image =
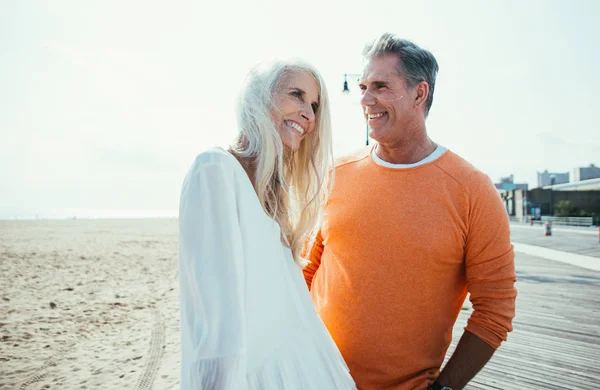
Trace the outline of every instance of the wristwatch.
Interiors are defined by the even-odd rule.
[[[449,387],[441,385],[437,380],[435,382],[428,387],[428,389],[433,390],[453,390]]]

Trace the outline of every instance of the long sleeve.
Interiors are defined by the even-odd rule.
[[[304,267],[303,271],[304,277],[309,290],[311,289],[312,281],[314,276],[320,265],[322,255],[324,248],[321,230],[319,230],[312,246],[308,248],[304,254],[307,259],[308,257],[309,263]]]
[[[179,262],[182,360],[181,365],[181,389],[229,389],[242,390],[247,388],[246,379],[244,296],[244,269],[241,232],[238,219],[233,171],[231,167],[221,161],[202,161],[199,156],[186,177],[181,192],[179,216]]]
[[[472,187],[471,200],[469,211],[469,229],[466,248],[466,272],[468,287],[473,308],[473,312],[468,321],[466,330],[474,334],[494,348],[498,348],[502,341],[506,341],[507,333],[512,331],[512,320],[515,314],[515,301],[517,292],[514,286],[516,279],[513,249],[510,240],[510,230],[506,213],[500,198],[488,177],[482,174],[475,174],[477,183]]]

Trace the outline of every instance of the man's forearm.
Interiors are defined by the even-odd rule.
[[[438,382],[444,386],[448,386],[454,390],[458,390],[463,389],[466,385],[481,369],[487,363],[496,350],[478,337],[465,330],[454,352],[438,378]]]

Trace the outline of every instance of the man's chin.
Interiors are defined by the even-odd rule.
[[[377,142],[379,142],[380,139],[384,132],[383,133],[382,129],[377,129],[369,128],[369,130],[368,137]]]

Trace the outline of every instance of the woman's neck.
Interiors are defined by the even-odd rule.
[[[231,148],[227,149],[238,161],[245,171],[251,182],[254,187],[256,187],[256,159],[249,157],[242,157],[236,154],[236,152]]]

